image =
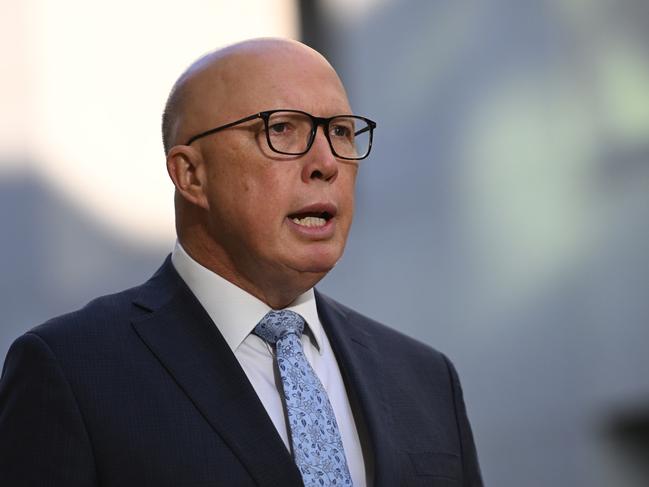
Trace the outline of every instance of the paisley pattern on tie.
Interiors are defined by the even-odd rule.
[[[269,311],[255,328],[254,333],[275,347],[277,362],[283,387],[283,395],[286,406],[295,461],[300,471],[305,487],[338,486],[353,486],[335,416],[327,395],[320,381],[305,357],[300,339],[304,326],[304,319],[298,314],[289,310]]]

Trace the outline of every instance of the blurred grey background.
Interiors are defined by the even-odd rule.
[[[378,121],[374,150],[359,172],[356,219],[344,259],[318,288],[362,312],[444,351],[455,363],[461,376],[486,484],[499,487],[584,486],[649,486],[649,169],[649,3],[643,0],[357,0],[288,1],[298,23],[294,35],[327,55],[344,79],[355,111]],[[49,180],[27,150],[0,151],[0,160],[12,169],[0,172],[1,356],[18,334],[52,316],[82,305],[92,297],[143,282],[174,246],[171,231],[147,239],[118,231]],[[149,171],[164,172],[161,149],[147,161]],[[135,209],[147,196],[146,185],[129,203]],[[186,63],[215,45],[204,45],[201,51],[185,53]],[[224,17],[217,15],[209,20],[217,31]]]

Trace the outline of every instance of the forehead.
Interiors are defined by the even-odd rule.
[[[242,116],[263,110],[283,108],[299,109],[321,116],[343,113],[349,113],[350,109],[344,87],[334,70],[323,57],[307,48],[282,45],[233,53],[217,61],[202,73],[200,91],[204,97],[203,104],[213,114],[215,110],[226,116]]]

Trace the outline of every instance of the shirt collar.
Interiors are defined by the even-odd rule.
[[[219,275],[201,265],[191,257],[177,241],[171,257],[173,266],[209,315],[234,353],[252,331],[256,325],[271,308],[265,303]],[[310,331],[310,336],[318,350],[322,353],[322,327],[318,316],[314,292],[312,288],[296,298],[286,309],[302,315]]]

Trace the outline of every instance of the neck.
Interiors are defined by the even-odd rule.
[[[280,275],[275,272],[260,272],[250,275],[237,267],[229,256],[209,239],[190,238],[186,235],[178,236],[180,243],[189,256],[204,267],[217,274],[265,303],[273,309],[282,309],[288,306],[306,291],[311,289],[326,273],[293,272],[288,275],[284,273]]]

